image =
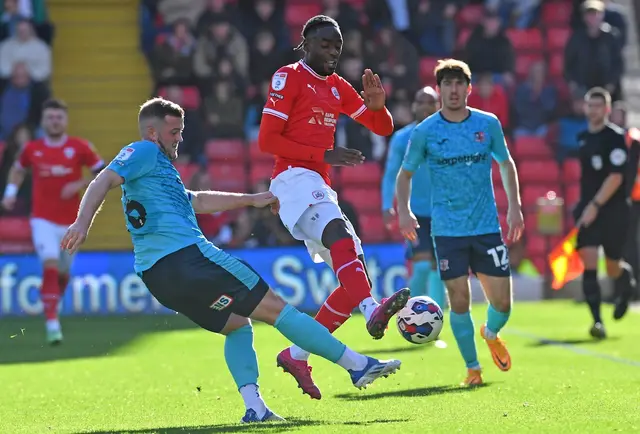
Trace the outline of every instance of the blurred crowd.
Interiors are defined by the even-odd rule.
[[[578,145],[575,133],[586,126],[581,107],[585,91],[592,86],[605,86],[614,96],[617,118],[623,123],[624,107],[621,80],[624,69],[622,51],[626,43],[627,31],[625,18],[612,2],[569,0],[231,0],[141,0],[140,41],[155,83],[154,92],[182,104],[186,111],[186,127],[179,165],[189,168],[186,183],[196,189],[213,185],[210,146],[241,146],[248,156],[256,139],[271,76],[280,66],[297,61],[302,53],[292,50],[300,41],[301,27],[309,17],[321,13],[335,18],[343,29],[344,47],[338,72],[359,91],[363,68],[370,68],[381,76],[397,129],[412,121],[411,100],[416,90],[423,85],[435,85],[432,72],[438,59],[453,56],[469,62],[475,82],[468,105],[496,113],[506,131],[515,155],[533,153],[558,165],[575,156]],[[0,140],[5,140],[7,157],[0,170],[0,181],[16,143],[37,132],[39,102],[48,95],[47,80],[51,72],[50,47],[54,29],[47,21],[44,0],[5,0],[0,16],[0,79]],[[286,245],[295,243],[276,217],[255,209],[236,215],[203,216],[201,224],[208,237],[224,246]],[[337,127],[336,144],[361,150],[369,162],[384,163],[388,138],[378,137],[347,117],[341,117]],[[248,176],[248,190],[261,191],[268,187],[268,171],[261,176]],[[360,210],[345,203],[357,224]],[[559,172],[557,183],[565,182]],[[528,185],[525,173],[523,189]]]

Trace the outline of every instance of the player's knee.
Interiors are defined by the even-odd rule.
[[[282,298],[271,289],[269,289],[262,300],[251,314],[249,318],[266,323],[270,325],[274,325],[281,312],[287,304]]]
[[[219,333],[225,336],[243,327],[249,326],[250,328],[251,324],[249,319],[232,313],[224,327]]]
[[[621,260],[617,260],[606,258],[606,271],[608,276],[613,279],[618,278],[622,274],[623,270]]]
[[[341,219],[334,219],[327,224],[323,231],[322,236],[322,243],[325,247],[330,248],[335,243],[343,239],[351,239],[353,238],[348,229],[345,220]]]
[[[497,299],[491,301],[491,304],[494,308],[495,309],[500,312],[508,312],[511,310],[512,300],[511,302],[511,297],[507,295],[500,295],[500,296],[496,298]]]
[[[453,312],[461,314],[469,311],[471,299],[466,277],[464,278],[459,278],[450,280],[445,282],[449,296],[450,307]]]
[[[579,250],[579,254],[584,265],[585,269],[597,269],[599,256],[597,247],[584,247]]]

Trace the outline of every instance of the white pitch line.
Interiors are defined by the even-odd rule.
[[[540,341],[550,345],[559,347],[581,355],[607,360],[612,362],[640,368],[640,362],[638,361],[622,358],[593,351],[571,344],[565,343],[539,336],[512,328],[504,329],[504,333],[523,337],[528,339]]]

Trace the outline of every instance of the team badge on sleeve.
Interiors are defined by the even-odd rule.
[[[340,95],[336,87],[332,87],[331,90],[332,93],[337,100],[340,100]]]
[[[124,149],[117,155],[116,160],[119,161],[124,161],[128,160],[131,156],[135,149],[131,147],[128,147]]]
[[[285,86],[287,78],[288,73],[278,72],[273,75],[271,85],[274,91],[281,91]]]
[[[614,149],[610,154],[610,162],[615,166],[619,166],[623,165],[626,161],[627,160],[627,156],[625,151],[621,149]]]

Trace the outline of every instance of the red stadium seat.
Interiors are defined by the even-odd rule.
[[[579,182],[581,176],[581,172],[580,161],[577,159],[568,159],[563,162],[562,174],[563,176],[563,181],[567,184]]]
[[[557,163],[553,160],[521,160],[518,165],[518,172],[519,178],[524,185],[531,183],[544,184],[554,184],[560,182],[560,172]]]
[[[376,187],[380,185],[380,181],[382,177],[382,173],[380,165],[376,162],[366,162],[366,163],[353,167],[349,167],[341,169],[340,181],[345,187],[358,186],[371,186]]]
[[[559,52],[563,51],[568,40],[571,34],[571,29],[567,28],[551,28],[547,30],[547,47],[548,51]]]
[[[273,163],[274,159],[274,156],[270,154],[261,151],[259,147],[258,141],[257,140],[250,143],[249,148],[249,157],[251,162],[268,162]]]
[[[298,28],[303,25],[310,18],[321,13],[322,9],[321,4],[309,2],[308,3],[296,4],[290,4],[286,5],[285,14],[285,21],[290,26],[297,26]]]
[[[198,169],[198,165],[192,164],[176,163],[175,166],[179,173],[181,178],[184,185],[188,186],[193,175]]]
[[[528,256],[546,256],[548,248],[547,245],[547,241],[544,236],[528,233],[526,239],[526,251]]]
[[[466,27],[460,30],[458,33],[456,44],[456,49],[460,50],[464,49],[469,38],[473,30],[474,29]]]
[[[545,26],[550,27],[554,26],[559,27],[568,27],[572,13],[572,1],[546,1],[542,6],[542,22]]]
[[[261,162],[252,162],[250,170],[250,181],[252,186],[259,182],[266,180],[270,180],[273,172],[273,166],[271,163]]]
[[[211,180],[214,189],[223,191],[240,192],[245,192],[247,189],[246,172],[244,164],[236,163],[225,163],[220,162],[209,164],[207,170]]]
[[[457,22],[460,27],[468,26],[472,26],[478,24],[482,19],[484,15],[484,7],[481,5],[468,5],[461,9],[457,15]]]
[[[381,200],[379,188],[352,188],[346,187],[341,190],[340,198],[350,203],[359,213],[372,212],[380,212],[381,208]]]
[[[499,211],[506,211],[508,207],[508,199],[506,193],[507,192],[503,189],[502,185],[494,185],[494,192],[496,204]]]
[[[492,163],[492,181],[494,185],[494,187],[497,186],[502,185],[501,182],[501,178],[500,169],[498,163],[494,160]]]
[[[360,227],[360,233],[359,235],[364,243],[381,243],[387,241],[388,237],[383,221],[382,216],[380,212],[369,212],[367,213],[363,213],[358,216]]]
[[[538,199],[546,196],[550,189],[548,186],[542,185],[537,185],[523,185],[521,189],[521,193],[523,206],[525,208],[525,212],[532,211],[536,209]]]
[[[577,183],[572,183],[565,186],[565,192],[564,190],[565,198],[565,208],[570,209],[576,205],[579,201],[580,197],[580,185],[576,182]]]
[[[516,58],[515,72],[518,77],[523,78],[527,76],[532,65],[537,62],[543,60],[542,56],[538,54],[519,54]]]
[[[539,159],[548,159],[553,158],[554,154],[550,146],[546,142],[544,138],[533,136],[522,136],[516,139],[513,154],[518,161],[532,158]]]
[[[552,78],[559,78],[563,77],[564,67],[564,52],[560,52],[550,53],[549,68],[548,66],[549,74]]]
[[[539,29],[533,28],[529,29],[508,29],[506,34],[513,46],[516,53],[524,51],[528,51],[539,52],[543,51],[543,41],[542,34]]]
[[[31,226],[27,217],[0,217],[0,239],[4,242],[31,242]]]
[[[185,86],[181,88],[183,92],[183,100],[181,104],[185,109],[190,110],[197,110],[200,106],[201,102],[200,93],[196,86]],[[166,98],[167,96],[167,87],[161,87],[158,92],[159,96]]]
[[[434,70],[437,65],[439,58],[435,57],[422,57],[420,60],[420,79],[422,83],[426,83],[432,81],[434,76]]]
[[[209,161],[218,161],[231,162],[244,163],[246,156],[246,151],[245,146],[242,140],[221,140],[217,139],[208,141],[205,146],[205,155]]]

